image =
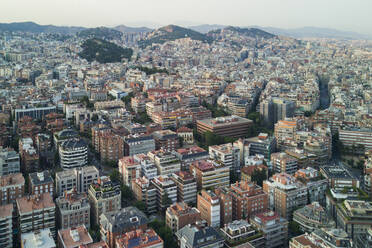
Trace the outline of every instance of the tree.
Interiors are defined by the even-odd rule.
[[[92,118],[90,119],[94,122],[96,122],[98,119],[98,115],[97,114],[93,114]]]
[[[172,230],[167,226],[165,224],[163,221],[158,221],[160,220],[156,219],[155,220],[149,223],[149,226],[154,229],[157,234],[163,239],[164,243],[164,247],[177,247],[177,244],[174,239],[173,236]]]
[[[303,233],[298,223],[294,221],[290,221],[288,225],[289,232],[293,235],[291,236],[297,236],[303,234]]]
[[[168,193],[167,192],[166,190],[162,197],[162,205],[166,207],[170,206],[173,202],[172,201],[169,197]]]
[[[91,236],[94,242],[96,242],[100,241],[100,233],[99,226],[95,225],[92,225],[90,229],[89,227],[89,233]]]
[[[179,146],[182,147],[183,147],[184,143],[184,141],[183,137],[178,137],[179,142]]]
[[[112,170],[112,171],[109,176],[111,180],[111,181],[116,182],[120,182],[121,180],[121,176],[120,172],[116,169]]]
[[[134,204],[134,206],[138,208],[140,210],[144,212],[146,211],[146,204],[142,201],[136,201]]]
[[[251,180],[252,182],[256,182],[257,184],[258,185],[262,187],[263,183],[263,181],[267,179],[267,174],[266,169],[258,170],[260,169],[255,169],[252,174],[251,176]]]
[[[57,166],[58,166],[60,160],[59,153],[57,150],[54,155],[54,165]]]
[[[122,183],[121,188],[122,200],[132,201],[134,199],[134,195],[133,192],[127,185],[123,184]]]

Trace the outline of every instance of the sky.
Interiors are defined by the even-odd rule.
[[[186,26],[202,24],[218,24],[240,26],[267,26],[283,28],[295,28],[309,26],[331,28],[368,34],[372,34],[372,0],[0,0],[0,22],[10,22],[33,21],[40,24],[46,24],[89,27],[125,25],[132,26],[147,26],[152,28],[170,24],[174,24]]]

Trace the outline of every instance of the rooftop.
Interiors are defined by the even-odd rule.
[[[17,206],[18,210],[21,214],[29,213],[30,212],[48,208],[55,208],[55,205],[51,196],[49,193],[44,193],[40,195],[38,195],[24,196],[24,197],[16,199]]]
[[[54,182],[52,177],[51,176],[49,171],[42,171],[44,172],[39,172],[31,173],[29,174],[30,180],[33,185],[37,185],[41,184],[52,183]]]
[[[88,231],[84,225],[82,225],[75,228],[71,228],[58,231],[58,235],[63,244],[66,248],[72,248],[76,247],[80,245],[86,245],[94,242],[90,235]]]
[[[19,184],[23,185],[25,184],[25,180],[22,174],[23,173],[14,173],[16,174],[11,174],[3,176],[0,176],[0,186],[3,187],[15,185],[19,185]]]
[[[116,244],[117,243],[116,247],[123,248],[139,248],[152,247],[156,245],[156,244],[160,244],[164,242],[163,241],[159,235],[152,229],[148,229],[144,231],[140,229],[137,229],[137,230],[129,232],[126,233],[117,238]]]
[[[34,247],[43,248],[55,248],[56,246],[52,235],[50,229],[44,229],[37,231],[33,232],[25,233],[21,235],[21,241],[23,245],[24,248],[36,248]]]
[[[12,217],[13,208],[13,204],[9,204],[5,205],[1,205],[0,208],[0,218],[3,218]]]
[[[198,120],[197,122],[203,123],[205,125],[211,126],[217,128],[217,127],[221,127],[228,126],[234,124],[249,124],[253,123],[253,121],[248,119],[237,116],[232,115],[232,116],[221,117],[208,119]]]

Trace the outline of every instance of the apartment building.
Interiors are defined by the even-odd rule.
[[[3,176],[0,176],[0,205],[5,205],[13,203],[19,198],[24,196],[25,188],[25,180],[22,174],[21,173],[17,173],[15,174],[11,174]]]
[[[177,136],[182,139],[183,143],[185,144],[192,145],[194,142],[193,130],[189,128],[183,126],[183,127],[178,128],[176,132],[177,132]]]
[[[331,247],[335,247],[352,248],[353,244],[352,240],[344,230],[340,229],[319,229],[309,234],[310,233],[306,233],[296,237],[292,238],[289,243],[289,248],[306,248],[310,247],[315,248]]]
[[[160,150],[161,151],[153,151],[148,153],[148,155],[154,162],[155,166],[156,166],[158,171],[158,175],[170,175],[181,170],[181,164],[179,159],[173,153]]]
[[[221,232],[225,239],[225,246],[230,247],[237,243],[248,243],[255,247],[260,248],[266,247],[265,244],[265,240],[262,234],[255,230],[252,225],[248,223],[249,222],[243,219],[239,219],[241,220],[236,220],[225,225],[221,228],[220,227],[220,232]]]
[[[193,120],[193,124],[195,125],[198,119],[199,120],[208,119],[212,118],[212,114],[211,111],[203,106],[198,106],[200,107],[194,107],[190,108],[191,114],[192,112]]]
[[[129,135],[125,137],[124,138],[124,155],[127,156],[132,156],[136,154],[142,154],[140,153],[146,154],[151,151],[155,150],[155,143],[154,139],[152,135],[140,134],[136,134],[134,135]]]
[[[63,248],[64,248],[87,247],[88,245],[93,243],[93,240],[89,233],[87,229],[84,225],[80,225],[73,228],[68,228],[59,230],[57,239],[58,241],[58,247]]]
[[[322,206],[317,202],[312,202],[312,203],[305,206],[294,211],[293,216],[293,221],[297,222],[299,225],[302,231],[306,232],[310,232],[323,228],[333,228],[335,227],[335,223],[328,215],[328,214]]]
[[[209,247],[220,248],[224,247],[224,238],[215,228],[210,226],[206,226],[201,223],[197,223],[193,225],[187,225],[181,229],[175,234],[177,238],[179,247]]]
[[[306,205],[308,200],[308,196],[307,187],[301,183],[297,181],[294,177],[288,174],[284,173],[280,173],[272,176],[269,180],[265,180],[263,183],[263,189],[269,196],[269,205],[270,209],[275,209],[276,213],[277,211],[281,217],[287,218],[291,218],[293,211],[299,207],[302,207]]]
[[[41,248],[56,248],[57,246],[54,239],[53,235],[50,229],[48,228],[47,228],[35,231],[26,233],[22,233],[20,236],[21,242],[21,248],[32,248],[36,247]]]
[[[202,189],[215,188],[223,186],[228,186],[230,182],[230,168],[212,161],[208,160],[201,160],[193,162],[190,166],[190,171],[192,175],[196,178],[197,186],[198,190]]]
[[[73,139],[71,140],[67,140],[61,143],[59,147],[60,166],[64,169],[69,169],[81,167],[86,166],[88,162],[88,146],[84,140],[82,139]]]
[[[367,150],[371,150],[372,148],[372,134],[371,130],[367,129],[340,129],[339,132],[339,139],[342,143],[344,145],[349,147],[356,146],[354,147],[363,146]]]
[[[91,184],[88,190],[88,196],[91,209],[92,216],[92,220],[94,224],[98,225],[101,214],[112,213],[121,209],[121,194],[120,185],[115,183],[111,181],[109,177],[101,176]]]
[[[139,229],[126,233],[122,235],[116,239],[116,248],[163,248],[164,246],[164,242],[161,238],[152,228],[145,230]]]
[[[220,204],[220,226],[223,226],[233,221],[233,202],[232,195],[229,188],[227,187],[219,187],[214,190],[214,193],[218,196]]]
[[[362,234],[366,233],[372,224],[372,203],[364,201],[358,200],[346,200],[342,203],[338,203],[337,206],[336,227],[344,230],[352,239],[356,239],[356,237]]]
[[[151,117],[154,122],[162,126],[163,129],[168,128],[175,128],[187,125],[192,123],[193,121],[193,116],[192,112],[187,109],[181,109],[177,110],[168,112],[163,111],[155,112],[152,113]]]
[[[254,123],[251,120],[236,116],[230,116],[226,117],[220,117],[213,119],[207,119],[197,120],[197,130],[199,134],[203,134],[208,131],[223,137],[230,137],[237,138],[242,137],[246,135],[250,126]]]
[[[45,171],[41,172],[29,173],[29,183],[28,187],[29,191],[28,190],[29,194],[34,195],[42,194],[46,192],[50,194],[53,198],[55,192],[54,189],[54,182],[52,177],[51,176],[49,171]]]
[[[275,153],[271,154],[271,160],[270,160],[272,164],[274,172],[277,173],[281,173],[281,172],[289,174],[294,175],[298,168],[297,159],[294,158],[283,152],[279,152],[281,153]]]
[[[120,159],[118,164],[119,170],[120,175],[121,173],[123,183],[131,188],[131,184],[132,180],[140,177],[141,167],[140,163],[132,156],[128,156]]]
[[[157,168],[151,158],[145,154],[137,154],[133,156],[134,160],[140,163],[141,169],[141,176],[144,176],[148,178],[149,179],[151,179],[158,175],[157,170]]]
[[[19,173],[20,171],[20,158],[18,153],[12,149],[10,148],[6,148],[0,147],[0,176],[2,176],[15,173]]]
[[[260,231],[262,232],[265,239],[265,246],[263,247],[270,248],[274,248],[287,247],[288,227],[288,221],[284,218],[280,217],[277,212],[270,211],[266,211],[255,215],[250,218],[250,223]]]
[[[6,248],[12,248],[13,246],[13,204],[8,204],[6,205],[1,205],[0,208],[0,243],[1,247]]]
[[[158,210],[164,210],[172,204],[176,202],[177,202],[177,186],[175,182],[168,176],[161,176],[161,175],[156,177],[151,180],[152,185],[154,185],[156,192],[156,199]]]
[[[114,213],[106,213],[101,215],[100,222],[100,231],[102,240],[106,242],[110,248],[114,248],[117,240],[121,235],[138,229],[145,230],[147,229],[147,225],[149,221],[145,214],[136,208],[137,207],[130,206],[117,211]]]
[[[197,209],[199,210],[201,218],[207,222],[209,226],[217,228],[221,227],[220,226],[220,219],[221,209],[219,197],[213,192],[211,191],[202,190],[197,196]]]
[[[151,180],[144,176],[144,177],[137,178],[133,180],[132,181],[132,189],[136,200],[144,202],[146,206],[146,211],[149,215],[150,214],[156,213],[157,209],[157,191],[155,187],[151,182]]]
[[[56,236],[55,220],[55,216],[56,212],[55,205],[52,198],[49,193],[44,193],[39,195],[25,196],[16,200],[17,211],[19,223],[18,229],[20,234],[24,234],[29,232],[33,232],[48,228],[51,232],[54,237]]]
[[[90,186],[94,181],[98,179],[99,173],[98,169],[94,166],[85,166],[87,167],[76,168],[59,172],[56,173],[56,193],[58,196],[62,196],[66,190],[70,190],[74,188],[80,193],[83,192],[87,193]]]
[[[274,133],[277,143],[277,148],[283,150],[288,144],[287,145],[288,140],[293,140],[296,134],[298,128],[298,124],[296,119],[284,119],[286,120],[281,120],[276,123],[274,129]]]
[[[268,194],[263,191],[262,188],[255,184],[245,181],[240,181],[230,185],[230,192],[232,199],[232,214],[233,220],[237,220],[242,219],[249,218],[254,215],[266,211],[268,208]]]
[[[190,204],[195,204],[196,202],[197,188],[197,184],[195,178],[190,172],[186,171],[181,171],[174,173],[171,175],[171,179],[176,183],[177,187],[177,201],[180,202],[184,202]]]
[[[240,174],[240,152],[239,148],[235,147],[230,143],[225,144],[212,146],[209,146],[209,153],[210,159],[212,159],[220,163],[229,168],[232,172]]]
[[[276,140],[274,136],[270,136],[266,133],[260,133],[258,136],[245,139],[244,138],[244,143],[246,143],[249,147],[248,152],[249,150],[249,154],[246,154],[250,156],[251,156],[259,154],[264,156],[267,159],[269,159],[271,154],[276,151]]]
[[[177,202],[168,207],[166,211],[166,225],[170,228],[171,228],[173,233],[175,233],[186,225],[195,223],[201,219],[199,210],[197,208],[191,207],[188,206],[187,203],[181,202]]]
[[[170,130],[159,130],[161,131],[156,131],[151,134],[153,135],[155,142],[155,149],[158,150],[162,150],[167,152],[171,152],[174,151],[179,148],[180,145],[177,133]]]
[[[335,189],[339,189],[341,190],[345,188],[351,188],[355,187],[359,188],[360,186],[360,181],[351,174],[350,171],[343,167],[339,166],[325,166],[320,168],[320,171],[323,176],[328,180],[329,186],[331,188]]]
[[[34,145],[32,138],[28,137],[27,138],[23,138],[19,140],[19,148],[21,163],[22,171],[27,172],[29,172],[34,171],[39,169],[39,155]]]
[[[90,226],[90,206],[88,198],[86,193],[78,193],[75,188],[71,190],[65,191],[63,196],[58,197],[55,202],[57,207],[57,221],[59,229],[73,228],[81,225],[85,225],[88,229]]]
[[[99,150],[100,158],[101,162],[110,161],[117,161],[124,156],[124,141],[122,137],[120,135],[112,133],[104,133],[101,135],[99,135],[99,143],[100,141]]]
[[[204,160],[209,158],[209,152],[200,147],[196,146],[191,146],[193,147],[183,148],[177,149],[174,153],[178,158],[181,162],[181,168],[184,170],[188,170],[191,163],[198,160]]]

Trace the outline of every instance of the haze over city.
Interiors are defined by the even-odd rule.
[[[364,0],[271,0],[191,0],[187,1],[177,0],[159,0],[155,1],[143,0],[132,1],[124,0],[67,0],[61,1],[39,0],[1,0],[0,22],[34,21],[40,24],[48,24],[91,27],[102,26],[114,26],[118,25],[158,27],[169,24],[176,24],[184,26],[190,26],[200,24],[218,24],[240,26],[251,26],[255,25],[285,28],[295,28],[309,26],[332,28],[347,31],[352,31],[372,35],[372,17],[371,13],[372,7],[372,1]]]

